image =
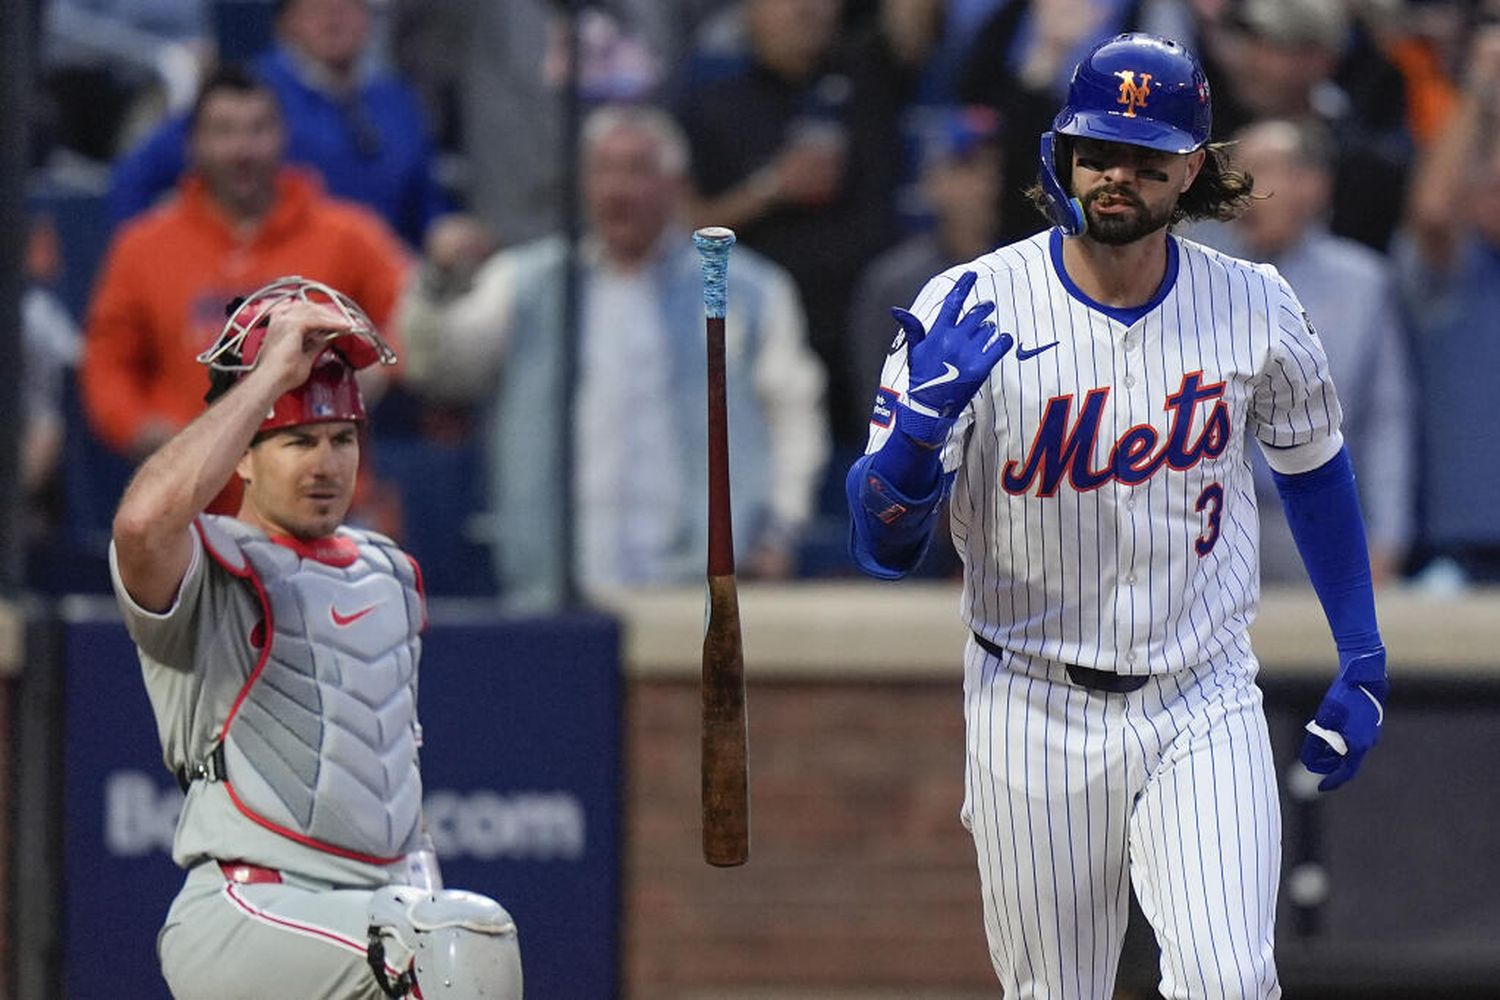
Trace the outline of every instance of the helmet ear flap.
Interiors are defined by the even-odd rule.
[[[1058,133],[1054,137],[1052,143],[1052,163],[1059,185],[1063,192],[1071,197],[1071,188],[1073,149],[1074,141],[1072,136]]]
[[[1047,215],[1050,221],[1067,236],[1081,235],[1087,228],[1086,217],[1079,199],[1071,195],[1065,178],[1071,177],[1072,144],[1070,137],[1049,131],[1042,134],[1040,142],[1040,181]]]

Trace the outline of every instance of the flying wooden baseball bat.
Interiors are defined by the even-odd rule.
[[[748,753],[745,682],[731,521],[726,400],[725,321],[727,264],[735,233],[724,227],[705,227],[692,235],[702,264],[707,335],[708,500],[709,504],[707,572],[708,601],[702,663],[702,710],[701,755],[703,851],[705,862],[717,866],[737,866],[747,861],[749,846]]]

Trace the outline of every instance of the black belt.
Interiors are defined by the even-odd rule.
[[[1086,689],[1108,693],[1127,693],[1135,691],[1145,686],[1149,679],[1149,675],[1127,675],[1077,665],[1065,664],[1068,676],[1073,683]],[[999,659],[1004,660],[1009,654],[1002,648],[974,632],[974,639],[984,650]]]

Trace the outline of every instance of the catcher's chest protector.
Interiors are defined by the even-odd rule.
[[[422,797],[418,760],[419,728],[416,719],[417,668],[424,611],[415,568],[393,543],[376,535],[345,529],[347,560],[323,561],[306,558],[232,518],[204,517],[198,521],[207,550],[218,563],[254,587],[262,604],[265,624],[258,630],[259,657],[221,730],[227,788],[236,806],[256,822],[310,846],[373,863],[389,863],[417,847]],[[199,657],[213,657],[216,651],[203,649]]]

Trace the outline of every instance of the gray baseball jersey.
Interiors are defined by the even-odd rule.
[[[262,619],[262,607],[251,584],[231,574],[207,555],[197,531],[193,533],[193,556],[173,607],[160,614],[141,609],[121,584],[112,548],[111,569],[116,594],[128,631],[138,647],[144,680],[155,717],[166,766],[174,771],[206,758],[248,678],[255,656],[200,657],[200,650],[247,648]],[[185,868],[205,859],[240,860],[341,885],[383,885],[400,878],[405,863],[382,865],[317,848],[280,834],[251,819],[232,799],[227,784],[221,781],[194,781],[188,790],[174,839],[173,859]]]
[[[226,780],[194,780],[189,787],[174,839],[173,860],[190,870],[157,939],[163,975],[177,1000],[217,1000],[230,996],[259,997],[282,995],[290,988],[312,1000],[376,1000],[383,995],[368,967],[365,951],[371,889],[406,877],[405,860],[387,865],[360,859],[356,852],[322,849],[316,840],[296,833],[291,815],[270,818],[254,807],[297,789],[297,781],[281,780],[278,788],[261,787],[254,754],[265,742],[266,725],[282,725],[300,734],[290,747],[316,753],[317,740],[303,744],[310,730],[298,717],[321,699],[297,696],[312,690],[292,670],[272,682],[279,709],[249,723],[246,748],[229,743],[242,786],[237,800]],[[259,592],[289,580],[253,580],[224,560],[234,546],[227,521],[216,528],[208,517],[194,530],[191,561],[173,606],[161,614],[141,609],[121,583],[113,547],[110,554],[114,588],[130,634],[137,646],[168,769],[176,770],[203,761],[233,714],[250,712],[257,699],[247,684],[254,670],[276,665],[274,631],[268,636]],[[400,634],[412,609],[400,606],[402,588],[377,569],[341,591],[333,571],[302,587],[322,597],[335,596],[327,611],[333,627],[347,629],[377,613],[401,615],[380,631]],[[411,700],[381,698],[396,717],[383,720],[398,732],[415,728]],[[340,597],[377,595],[381,600],[340,610]],[[409,955],[388,955],[390,975],[405,967]],[[337,772],[333,780],[357,783],[357,777],[330,766],[316,773]],[[319,631],[304,618],[290,626],[305,636]],[[225,547],[218,558],[209,557],[203,538]],[[266,882],[250,866],[277,871]],[[331,725],[339,712],[324,705]],[[260,535],[252,533],[262,547],[275,548]],[[298,566],[303,560],[286,555],[285,564]],[[215,860],[247,863],[221,867]],[[345,755],[344,766],[362,754]],[[408,683],[397,678],[395,692]],[[369,678],[353,683],[368,688]]]
[[[1098,998],[1112,990],[1125,925],[1127,872],[1161,945],[1163,993],[1175,997],[1278,997],[1271,939],[1280,863],[1280,827],[1274,771],[1248,632],[1258,602],[1257,514],[1245,444],[1248,429],[1280,472],[1311,471],[1338,453],[1340,410],[1322,349],[1294,294],[1271,266],[1247,263],[1170,236],[1165,276],[1154,298],[1139,309],[1115,309],[1090,300],[1066,275],[1061,235],[1053,229],[934,277],[911,309],[929,330],[956,278],[970,269],[979,275],[969,302],[994,301],[996,324],[1016,340],[951,432],[943,451],[944,469],[956,473],[950,511],[954,542],[965,565],[962,618],[975,634],[965,656],[966,796],[961,817],[975,838],[990,954],[1006,997]],[[906,349],[899,335],[883,371],[868,449],[882,447],[907,387]],[[1075,682],[1068,666],[1146,677],[1137,690],[1109,694]]]

